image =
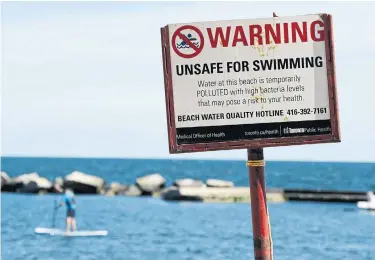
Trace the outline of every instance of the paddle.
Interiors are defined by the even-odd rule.
[[[56,213],[59,207],[57,207],[57,202],[55,198],[54,203],[53,212],[52,223],[52,227],[55,228],[55,225]]]

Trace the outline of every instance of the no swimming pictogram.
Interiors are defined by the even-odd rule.
[[[173,49],[177,55],[183,58],[193,58],[197,56],[203,49],[204,45],[204,38],[202,33],[199,29],[194,26],[189,25],[185,25],[177,29],[174,33],[172,37],[172,45]]]

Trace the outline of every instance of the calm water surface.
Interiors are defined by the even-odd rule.
[[[55,237],[33,234],[34,227],[50,227],[52,223],[52,208],[55,197],[51,195],[41,196],[2,194],[2,260],[67,259],[95,260],[100,259],[142,259],[146,260],[163,259],[253,259],[251,215],[249,204],[211,204],[189,203],[169,203],[150,198],[106,197],[102,196],[78,196],[77,228],[86,229],[106,229],[110,233],[105,237]],[[275,259],[375,259],[375,214],[359,211],[352,204],[296,203],[269,204]],[[64,228],[64,209],[57,213],[56,223],[58,227]]]
[[[1,194],[2,260],[76,259],[83,260],[122,259],[137,260],[192,259],[232,260],[253,259],[251,213],[249,204],[222,204],[172,203],[150,198],[109,197],[99,196],[78,196],[77,224],[80,229],[106,229],[110,233],[105,237],[54,237],[33,234],[34,227],[51,227],[54,201],[59,196],[53,195],[39,195]],[[304,259],[310,260],[324,259],[375,259],[375,214],[357,210],[354,204],[316,203],[282,203],[269,205],[275,260]],[[167,178],[170,185],[175,179],[189,177],[202,179],[215,178],[230,180],[237,185],[248,185],[247,169],[243,161],[196,161],[88,159],[28,158],[2,158],[2,169],[11,176],[35,171],[51,180],[59,176],[64,176],[74,170],[78,170],[103,177],[108,182],[134,183],[136,177],[157,171]],[[323,163],[281,162],[267,162],[267,186],[281,188],[313,188],[355,190],[367,191],[375,186],[375,164]],[[60,228],[64,228],[64,217],[65,209],[59,209],[56,219],[56,225]]]

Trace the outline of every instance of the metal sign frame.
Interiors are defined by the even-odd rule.
[[[331,134],[325,134],[310,136],[304,136],[284,137],[246,140],[226,141],[206,143],[188,144],[177,144],[177,140],[174,109],[171,58],[170,54],[171,48],[169,41],[169,30],[167,26],[161,28],[161,37],[165,94],[166,108],[169,150],[170,154],[210,151],[239,149],[271,147],[297,145],[325,143],[334,143],[341,142],[338,101],[337,100],[336,78],[333,34],[332,21],[332,16],[328,14],[320,14],[325,25],[324,28],[326,55],[327,73],[331,128]]]

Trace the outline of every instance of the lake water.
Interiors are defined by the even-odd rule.
[[[52,227],[54,200],[61,199],[56,195],[45,195],[41,196],[3,193],[1,197],[2,220],[1,218],[2,260],[73,259],[87,260],[110,259],[148,260],[163,259],[210,259],[214,260],[229,259],[253,259],[251,212],[249,204],[227,204],[173,203],[151,198],[111,197],[92,195],[84,195],[78,196],[77,224],[79,229],[106,229],[110,233],[105,237],[53,237],[34,234],[33,229],[37,227]],[[270,218],[274,248],[274,258],[278,260],[303,259],[375,259],[375,213],[357,210],[355,204],[325,203],[289,203],[269,203]],[[136,177],[153,172],[159,172],[168,179],[169,183],[178,178],[189,177],[202,179],[215,178],[231,180],[237,185],[248,185],[247,167],[240,161],[198,161],[87,159],[27,158],[3,158],[2,169],[12,176],[28,172],[36,172],[51,179],[68,174],[74,169],[104,177],[109,182],[133,183]],[[266,162],[267,186],[281,188],[314,188],[356,190],[368,191],[375,185],[375,164],[310,163],[292,162]],[[55,222],[57,227],[64,228],[64,219],[65,209],[59,209]]]

